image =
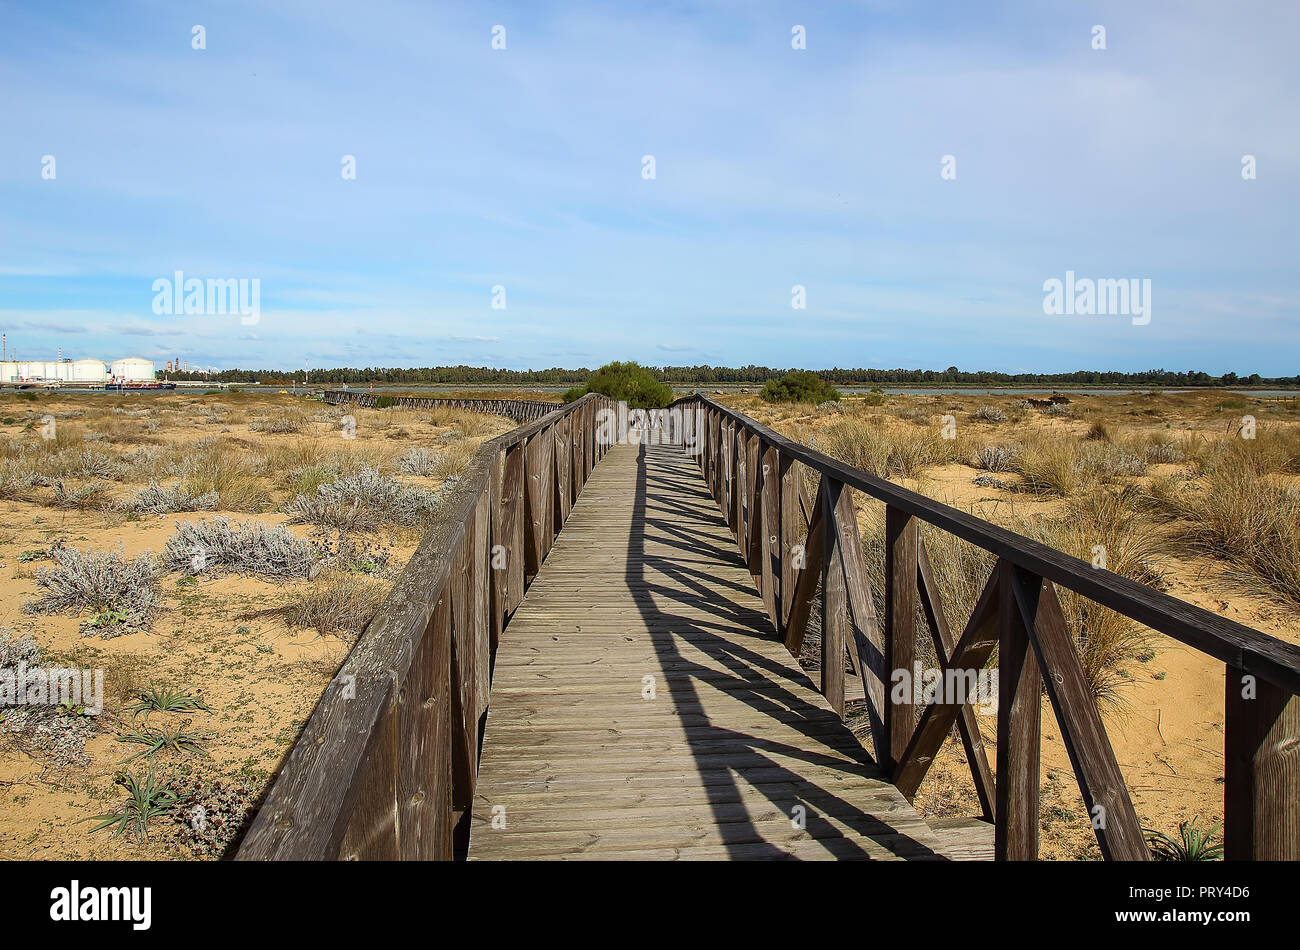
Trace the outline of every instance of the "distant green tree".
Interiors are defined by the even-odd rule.
[[[564,402],[571,402],[590,392],[602,394],[614,400],[626,403],[629,408],[664,408],[673,401],[673,395],[670,387],[657,380],[651,371],[635,362],[619,362],[615,361],[601,367],[592,374],[585,385],[572,388],[565,393]]]
[[[789,403],[802,402],[819,403],[839,400],[841,394],[826,381],[811,371],[801,370],[791,370],[778,379],[770,379],[765,382],[760,394],[763,399],[770,403]]]

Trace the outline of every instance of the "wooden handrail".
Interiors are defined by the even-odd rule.
[[[692,408],[683,432],[751,570],[777,632],[797,657],[820,581],[822,604],[821,689],[834,710],[844,709],[843,667],[847,651],[862,678],[876,759],[910,800],[954,723],[959,729],[985,817],[995,821],[995,855],[1001,859],[1033,859],[1038,852],[1041,695],[1046,690],[1104,858],[1143,860],[1148,856],[1143,834],[1053,587],[1063,586],[1225,663],[1225,853],[1228,858],[1300,859],[1300,648],[1127,579],[835,460],[701,394],[675,401],[672,409]],[[918,723],[911,690],[891,691],[894,675],[911,672],[918,612],[931,629],[942,673],[978,673],[998,648],[998,733],[995,782],[970,703],[947,695],[921,707]],[[921,520],[994,554],[995,568],[964,633],[954,643],[917,524]],[[854,489],[885,503],[884,625],[875,616],[851,494]],[[804,497],[801,465],[820,475],[815,498]]]
[[[496,642],[522,597],[526,580],[538,570],[589,474],[608,448],[597,437],[597,411],[612,405],[606,397],[590,394],[484,444],[368,626],[321,697],[237,852],[236,860],[449,859],[455,855],[458,830],[463,836],[473,798],[480,731],[489,700],[491,656]]]
[[[1249,627],[1110,572],[1093,568],[1089,563],[843,463],[809,447],[792,441],[749,417],[698,393],[676,401],[674,407],[697,400],[779,450],[779,454],[959,537],[1007,561],[1084,596],[1213,657],[1295,693],[1300,693],[1300,647],[1277,640]]]

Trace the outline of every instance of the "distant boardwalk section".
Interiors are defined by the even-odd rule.
[[[388,396],[384,394],[362,393],[340,390],[328,390],[323,393],[325,403],[336,405],[352,402],[363,408],[374,408],[377,404],[398,406],[409,408],[451,408],[502,415],[520,422],[533,422],[563,407],[561,403],[532,400],[498,399],[467,399],[407,396]]]

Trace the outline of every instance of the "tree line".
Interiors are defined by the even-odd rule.
[[[1216,376],[1203,372],[1157,369],[1135,372],[1085,370],[1063,373],[1006,373],[985,370],[965,371],[952,366],[944,370],[835,368],[812,371],[819,377],[835,385],[1101,386],[1118,386],[1166,388],[1232,386],[1300,387],[1300,376],[1264,377],[1255,372],[1243,377],[1231,372]],[[416,368],[388,367],[347,367],[312,369],[305,376],[310,384],[445,384],[468,385],[482,384],[553,385],[584,383],[594,374],[590,368],[515,370],[460,365]],[[657,381],[698,386],[713,384],[761,384],[781,377],[792,369],[750,365],[735,367],[705,365],[687,366],[650,366],[645,368]],[[304,370],[230,369],[211,374],[190,371],[165,374],[172,380],[208,380],[233,383],[304,384]]]

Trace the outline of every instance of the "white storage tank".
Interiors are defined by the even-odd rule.
[[[133,358],[129,357],[115,360],[111,363],[110,372],[113,378],[126,381],[153,381],[156,375],[154,365],[151,361],[140,358]]]
[[[7,383],[18,382],[18,364],[14,361],[4,361],[0,363],[0,382]]]
[[[58,364],[54,362],[36,361],[24,361],[17,364],[19,377],[23,380],[47,380],[56,378]]]
[[[106,382],[108,378],[108,367],[102,360],[86,358],[74,361],[67,365],[70,371],[66,378],[71,381],[79,382],[100,383]]]

